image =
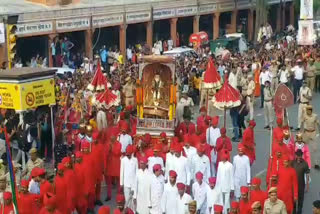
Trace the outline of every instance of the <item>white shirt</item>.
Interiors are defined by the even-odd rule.
[[[132,139],[130,135],[126,134],[120,134],[119,139],[120,144],[121,142],[121,152],[124,153],[126,152],[126,149],[128,145],[132,145]]]
[[[164,169],[165,171],[164,166],[164,162],[162,158],[161,157],[157,157],[153,156],[151,157],[149,157],[148,160],[148,168],[150,173],[153,173],[153,166],[156,164],[160,164],[163,171]]]
[[[192,180],[192,174],[191,176],[192,170],[192,160],[193,156],[197,154],[197,151],[195,147],[189,146],[189,148],[188,148],[184,146],[183,149],[187,158],[190,172],[191,178]]]
[[[233,165],[228,161],[225,162],[221,161],[220,161],[218,165],[217,178],[216,186],[220,188],[223,193],[228,193],[233,190],[234,190],[234,178]]]
[[[183,156],[178,157],[180,158],[175,157],[175,161],[173,163],[173,169],[177,174],[177,183],[182,183],[186,185],[190,185],[191,176],[190,171],[189,163],[187,158]]]
[[[207,193],[207,212],[205,213],[210,214],[214,214],[214,205],[219,205],[223,206],[223,199],[221,190],[217,187],[216,187],[212,189],[209,186]],[[210,209],[211,207],[211,211],[210,213]]]
[[[192,170],[191,178],[194,180],[195,180],[195,174],[198,172],[202,172],[203,174],[203,181],[206,182],[208,181],[208,179],[211,175],[210,166],[210,162],[209,158],[205,155],[201,155],[203,156],[201,157],[197,154],[195,155],[194,155],[191,162]]]
[[[121,159],[120,172],[120,185],[126,187],[134,189],[134,183],[136,178],[136,174],[138,170],[138,163],[137,158],[132,155],[130,159],[126,156]]]
[[[141,214],[149,214],[149,212],[150,212],[148,207],[151,206],[150,193],[151,195],[151,179],[152,175],[147,168],[145,170],[139,169],[136,176],[135,183],[134,193],[133,198],[136,199],[137,204],[136,211]]]
[[[266,80],[267,81],[270,81],[271,83],[271,76],[269,71],[267,70],[265,71],[260,73],[259,80],[259,81],[261,85],[265,85]]]
[[[127,51],[127,57],[128,59],[132,59],[132,50],[129,48],[128,47],[126,53]]]
[[[181,198],[179,194],[177,197],[177,213],[175,214],[189,214],[188,208],[188,204],[191,200],[192,202],[192,197],[188,194],[186,193],[185,192]]]
[[[28,191],[31,193],[36,194],[40,194],[40,187],[38,182],[35,182],[32,178],[29,184]]]
[[[240,190],[241,186],[246,186],[250,183],[251,179],[250,168],[250,162],[248,156],[244,155],[240,156],[241,155],[235,155],[233,159],[234,179],[235,192],[235,196],[238,198],[240,198],[241,194]]]
[[[175,183],[173,186],[170,182],[169,182],[164,185],[164,191],[162,195],[161,203],[162,213],[171,214],[176,214],[177,212],[177,204],[178,190]]]
[[[301,80],[303,79],[303,75],[304,71],[303,67],[301,67],[297,65],[293,67],[292,70],[294,73],[294,78],[297,80]]]
[[[207,207],[206,199],[207,193],[209,187],[207,183],[203,181],[201,185],[197,182],[193,183],[192,188],[192,194],[194,198],[194,199],[197,203],[197,210],[200,210],[200,213],[205,213],[205,211]]]
[[[160,214],[162,213],[161,204],[162,195],[164,190],[164,177],[161,175],[157,177],[156,177],[154,173],[151,178],[151,187],[150,191],[151,191],[150,197],[151,201],[151,205],[150,214]]]
[[[169,172],[170,170],[174,170],[174,163],[176,158],[175,155],[170,152],[169,151],[166,155],[165,171],[165,179],[168,180],[169,176]]]
[[[289,76],[289,72],[286,68],[285,70],[281,70],[280,73],[280,79],[279,79],[281,83],[287,83],[288,81]]]
[[[221,136],[220,129],[218,128],[213,128],[211,125],[208,129],[207,127],[206,134],[206,138],[207,142],[210,146],[214,146],[214,147],[216,146],[216,142],[219,137]]]
[[[233,88],[237,89],[237,72],[236,74],[232,72],[230,72],[228,79],[229,83]]]

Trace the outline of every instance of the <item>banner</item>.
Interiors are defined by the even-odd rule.
[[[313,0],[301,0],[300,3],[300,19],[313,19]]]
[[[301,20],[299,21],[298,38],[298,44],[301,45],[313,45],[314,43],[314,36],[313,21],[311,20]]]
[[[0,108],[12,109],[19,110],[24,110],[31,109],[35,108],[39,106],[54,104],[56,103],[55,94],[55,87],[54,78],[49,78],[51,79],[40,80],[24,83],[0,83]]]

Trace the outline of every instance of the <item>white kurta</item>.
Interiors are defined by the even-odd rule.
[[[198,182],[194,182],[192,186],[192,192],[194,199],[197,203],[197,210],[200,210],[200,214],[205,214],[206,212],[207,204],[207,200],[206,195],[207,197],[207,192],[209,188],[208,184],[206,182],[202,182],[201,186]]]
[[[209,214],[214,214],[213,209],[215,204],[216,205],[223,205],[222,195],[221,190],[217,187],[216,187],[213,189],[212,190],[209,186],[207,193],[207,209],[206,213]],[[210,209],[211,207],[211,211],[210,213]]]
[[[189,163],[187,158],[183,156],[180,156],[178,159],[176,156],[175,161],[173,164],[173,169],[177,174],[177,178],[176,182],[178,183],[182,183],[186,185],[190,185],[191,176],[190,171]]]
[[[150,214],[162,214],[161,203],[162,196],[164,189],[164,177],[161,175],[157,177],[153,174],[151,178],[151,182],[150,195],[151,205]]]
[[[226,161],[227,162],[220,161],[218,165],[216,187],[218,187],[221,191],[224,196],[223,202],[224,212],[225,214],[230,207],[230,193],[233,189],[234,191],[234,177],[233,166],[230,162]]]
[[[221,136],[220,129],[218,128],[213,128],[211,125],[208,129],[207,127],[206,134],[206,138],[207,142],[210,146],[214,146],[214,147],[216,146],[216,142],[219,137]]]
[[[164,166],[164,162],[162,158],[161,157],[157,157],[153,156],[151,157],[149,157],[148,160],[148,166],[149,172],[153,174],[153,166],[156,164],[160,164],[163,171],[164,169],[165,171]]]
[[[210,161],[208,157],[206,155],[202,155],[202,157],[201,157],[197,154],[193,156],[191,164],[192,166],[192,172],[191,176],[194,181],[195,181],[195,174],[198,172],[202,172],[203,174],[203,180],[204,182],[208,182],[209,177],[211,177],[210,165]]]
[[[121,144],[121,152],[124,153],[126,152],[126,149],[128,145],[132,145],[132,137],[130,135],[126,134],[120,134],[118,140]]]
[[[169,214],[177,214],[178,190],[176,186],[176,183],[175,185],[171,185],[171,183],[169,182],[164,185],[164,190],[162,196],[161,203],[162,213]]]
[[[175,157],[176,159],[175,155],[170,152],[169,151],[166,155],[165,171],[165,179],[168,180],[169,176],[169,172],[170,170],[174,170],[174,167]]]
[[[150,211],[148,207],[151,206],[150,194],[151,192],[151,178],[152,174],[150,173],[148,169],[143,170],[139,169],[137,173],[135,184],[134,192],[134,196],[133,196],[136,200],[137,204],[136,211],[140,214],[148,214],[151,212]]]
[[[189,214],[188,208],[188,204],[191,200],[192,202],[192,198],[189,194],[185,193],[184,194],[181,198],[179,194],[177,197],[177,210],[176,214]]]
[[[236,198],[240,198],[241,194],[240,189],[241,186],[247,186],[251,179],[250,167],[250,163],[249,158],[245,155],[239,156],[241,155],[236,155],[233,159],[234,178],[235,196]]]
[[[129,200],[132,196],[130,194],[133,189],[134,191],[135,182],[136,178],[136,174],[138,170],[138,164],[137,157],[136,159],[133,155],[130,159],[126,156],[121,159],[120,170],[120,185],[124,187],[124,193],[126,204],[127,205]]]
[[[189,148],[188,148],[184,146],[183,149],[188,160],[190,171],[191,169],[191,163],[193,156],[197,154],[197,151],[195,147],[189,146]]]

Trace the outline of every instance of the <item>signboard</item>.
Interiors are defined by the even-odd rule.
[[[60,20],[56,20],[56,30],[67,30],[78,29],[89,28],[90,26],[90,18],[74,18],[76,19]]]
[[[0,90],[0,108],[5,108],[19,110],[25,110],[35,108],[39,106],[47,105],[56,103],[54,85],[55,87],[54,78],[48,78],[50,79],[40,80],[24,83],[1,83]]]
[[[217,11],[217,4],[210,4],[208,5],[203,5],[199,6],[198,10],[200,14],[211,13],[215,11]]]
[[[0,44],[6,43],[5,42],[5,32],[4,23],[0,23]]]
[[[176,11],[176,15],[179,16],[187,16],[196,15],[198,10],[199,9],[195,6],[196,7],[187,7],[177,8]]]
[[[300,3],[300,19],[313,19],[313,0],[301,0]]]
[[[157,9],[153,10],[153,19],[157,20],[162,19],[170,18],[175,16],[175,9]]]
[[[92,17],[92,23],[93,27],[101,27],[110,25],[121,24],[123,23],[123,15],[121,14],[114,14],[112,15],[96,17]]]
[[[149,12],[138,12],[136,13],[127,13],[126,16],[126,22],[141,22],[150,21],[151,17],[151,13]]]
[[[53,30],[53,25],[51,21],[46,21],[48,22],[37,22],[22,24],[17,24],[16,36],[17,35],[18,35],[37,34],[43,33],[43,34],[52,32]]]
[[[301,20],[299,21],[298,36],[298,44],[301,45],[313,45],[314,43],[314,36],[313,21],[311,20]]]
[[[233,10],[235,7],[235,3],[233,2],[229,2],[227,3],[221,3],[219,6],[220,9],[223,10]]]

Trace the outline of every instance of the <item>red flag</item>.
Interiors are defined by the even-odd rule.
[[[294,104],[294,97],[292,91],[284,84],[280,84],[277,89],[275,94],[274,105],[277,108],[287,108]]]

